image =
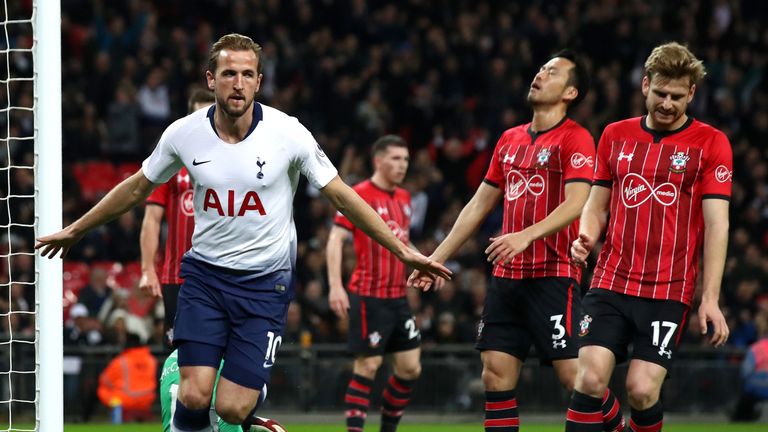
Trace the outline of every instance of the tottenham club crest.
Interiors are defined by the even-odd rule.
[[[542,148],[538,154],[537,153],[537,158],[536,167],[539,168],[545,168],[548,166],[550,155],[551,157],[551,151],[547,148]]]
[[[686,153],[682,152],[678,152],[671,155],[670,158],[671,162],[671,166],[669,167],[669,171],[675,173],[682,173],[686,171],[686,165],[690,158]]]
[[[379,332],[377,331],[376,331],[368,335],[369,342],[370,348],[374,348],[378,347],[379,343],[381,342],[382,338]]]
[[[589,332],[589,326],[592,321],[592,317],[588,316],[590,315],[585,315],[584,317],[579,324],[580,326],[579,336],[581,337],[586,336]]]
[[[256,163],[259,168],[259,172],[257,174],[257,178],[259,179],[263,179],[264,175],[263,170],[263,168],[266,163],[267,162],[261,161],[261,159],[257,157],[257,161]]]

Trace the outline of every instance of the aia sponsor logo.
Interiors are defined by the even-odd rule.
[[[714,174],[717,181],[721,183],[724,183],[732,179],[732,172],[727,167],[723,165],[719,165],[715,170]]]
[[[180,208],[182,212],[185,216],[194,216],[194,209],[193,190],[187,190],[181,193],[179,198]]]
[[[622,201],[626,207],[631,208],[637,207],[641,205],[652,198],[665,207],[672,204],[676,201],[678,194],[677,188],[673,183],[666,182],[654,188],[646,179],[639,175],[634,173],[630,173],[623,178],[621,189],[621,195]]]
[[[234,190],[228,190],[224,200],[222,201],[215,189],[207,189],[204,194],[203,211],[215,211],[222,217],[226,216],[230,217],[243,216],[249,211],[255,211],[262,215],[267,215],[258,194],[254,191],[247,191],[244,196],[241,202],[237,202]]]
[[[570,162],[572,167],[576,169],[581,168],[586,165],[592,167],[594,164],[592,156],[588,157],[580,153],[574,153],[571,157]]]
[[[506,199],[510,201],[517,199],[527,191],[535,196],[541,195],[544,191],[545,187],[545,183],[544,179],[541,175],[537,174],[528,179],[527,180],[523,174],[516,170],[512,170],[507,174],[506,195]]]

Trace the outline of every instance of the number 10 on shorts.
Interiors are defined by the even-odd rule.
[[[267,348],[265,358],[263,365],[264,368],[270,368],[274,365],[276,353],[281,345],[282,340],[282,336],[276,336],[274,332],[270,331],[267,334],[268,341],[267,342]]]

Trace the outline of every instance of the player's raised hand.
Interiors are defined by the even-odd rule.
[[[329,304],[331,308],[334,312],[339,318],[346,318],[348,314],[348,310],[350,307],[348,295],[343,287],[339,288],[331,287],[329,293]]]
[[[501,262],[507,262],[526,249],[532,243],[532,238],[524,231],[522,231],[503,235],[498,237],[490,237],[491,245],[484,251],[488,255],[487,260],[495,265]]]
[[[74,233],[70,226],[54,234],[38,238],[35,246],[35,250],[39,250],[42,257],[54,258],[61,251],[61,258],[65,257],[73,245],[83,237],[83,234],[78,234]]]
[[[571,256],[574,263],[583,267],[586,267],[587,263],[587,258],[595,243],[593,239],[588,234],[580,233],[578,238],[572,243],[571,252]]]
[[[698,313],[701,334],[706,336],[707,330],[707,323],[711,321],[713,328],[713,332],[709,342],[715,347],[722,346],[727,340],[729,336],[729,330],[725,318],[716,301],[712,301],[702,300]]]
[[[442,264],[431,259],[425,256],[420,253],[409,248],[405,248],[403,255],[400,259],[403,262],[416,270],[420,270],[424,276],[432,277],[433,279],[440,278],[450,280],[452,273],[449,269]]]
[[[156,297],[162,297],[162,292],[161,285],[157,276],[156,272],[153,270],[146,271],[142,271],[142,275],[139,282],[139,289],[145,293],[151,296]]]

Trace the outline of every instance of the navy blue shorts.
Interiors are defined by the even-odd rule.
[[[181,275],[184,279],[179,295],[174,330],[174,344],[181,347],[186,342],[206,345],[211,349],[187,350],[180,348],[178,366],[207,366],[218,368],[222,357],[226,360],[220,375],[235,383],[258,391],[269,382],[270,372],[281,344],[289,301],[277,298],[258,299],[239,296],[231,293],[231,286],[242,288],[249,284],[256,291],[264,291],[268,289],[284,290],[291,282],[291,272],[285,271],[259,277],[252,277],[245,273],[221,268],[192,259],[186,258],[182,261]]]

